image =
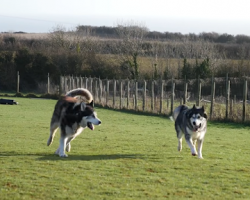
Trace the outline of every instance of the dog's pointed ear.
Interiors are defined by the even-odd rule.
[[[208,118],[207,113],[205,111],[204,104],[201,108],[202,114],[203,112],[203,116],[206,120]]]
[[[194,110],[196,107],[194,103],[193,108]]]
[[[203,117],[206,119],[208,119],[207,114],[208,113],[204,112]]]
[[[86,107],[86,105],[83,101],[81,104],[81,111],[84,111]]]
[[[94,106],[94,104],[93,100],[87,105],[90,105],[93,109]]]

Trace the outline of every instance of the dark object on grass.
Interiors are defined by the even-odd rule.
[[[19,103],[14,101],[15,100],[7,99],[0,99],[0,104],[6,104],[13,105],[13,104],[17,105]]]

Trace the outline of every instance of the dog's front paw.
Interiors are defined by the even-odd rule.
[[[198,154],[198,158],[201,159],[203,159],[202,154]]]
[[[191,147],[191,152],[192,156],[197,156],[197,152],[195,148],[196,147],[192,148]]]
[[[65,158],[69,156],[66,154],[60,154],[59,156]]]

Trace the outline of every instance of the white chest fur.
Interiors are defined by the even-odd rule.
[[[66,126],[66,134],[69,135],[76,136],[80,134],[83,130],[85,128],[79,127],[77,123],[75,123],[71,126]]]
[[[201,130],[203,131],[199,131],[199,130],[195,132],[191,130],[187,127],[187,129],[186,127],[187,131],[191,136],[193,140],[199,139],[203,139],[205,135],[205,131]]]

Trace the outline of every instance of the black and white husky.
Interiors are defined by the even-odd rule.
[[[58,148],[55,153],[62,157],[67,157],[67,154],[65,154],[65,149],[68,153],[71,148],[70,142],[77,136],[87,127],[92,130],[94,130],[94,125],[100,125],[101,123],[100,119],[97,118],[97,115],[93,108],[93,96],[87,89],[79,88],[70,91],[56,103],[54,111],[52,117],[50,125],[50,135],[47,144],[48,146],[52,144],[55,134],[59,126],[61,133],[60,140],[60,144]]]
[[[180,105],[175,109],[173,113],[173,117],[175,122],[175,129],[177,134],[178,142],[178,150],[181,151],[182,149],[182,139],[183,133],[187,143],[191,150],[192,155],[195,156],[197,155],[196,146],[196,142],[197,140],[198,148],[198,158],[202,159],[202,148],[204,140],[205,135],[207,130],[207,116],[204,109],[204,106],[200,107],[196,107],[195,104],[192,108],[188,108],[188,107],[184,105]]]

